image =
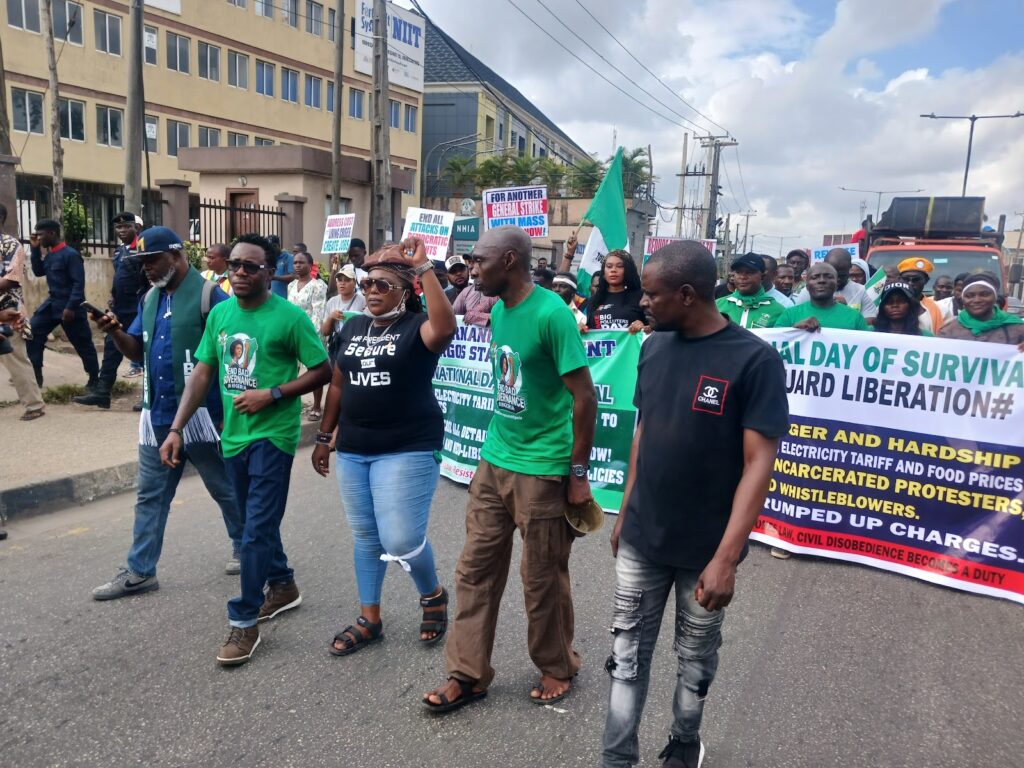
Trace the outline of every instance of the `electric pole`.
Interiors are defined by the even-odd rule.
[[[685,183],[687,167],[687,156],[689,135],[687,131],[684,136],[682,155],[681,171],[679,175],[679,181],[678,200],[675,223],[675,237],[681,237],[682,231],[682,223],[684,203]]]
[[[342,89],[343,77],[344,45],[343,38],[346,27],[344,20],[344,0],[337,0],[335,38],[334,77],[334,104],[335,108],[332,117],[332,141],[331,146],[332,160],[330,212],[335,215],[340,213],[341,161]]]
[[[124,209],[141,215],[142,208],[141,162],[142,158],[145,124],[143,94],[143,13],[142,0],[132,0],[130,10],[127,60],[128,72],[126,111],[124,204]]]
[[[731,244],[731,214],[727,213],[726,217],[725,228],[724,260],[727,266],[732,253]]]
[[[722,147],[736,146],[739,142],[725,137],[707,137],[714,142],[710,145],[712,153],[712,166],[710,188],[711,193],[708,199],[708,216],[705,225],[705,238],[710,239],[715,237],[718,201],[719,193],[718,189],[719,185],[720,155]]]
[[[0,154],[7,155],[12,155],[12,148],[10,138],[10,129],[9,116],[7,106],[7,97],[0,99]],[[0,39],[0,94],[7,94],[4,60],[3,62],[2,39]]]
[[[748,211],[742,214],[745,218],[743,241],[742,249],[744,253],[748,252],[747,245],[747,238],[749,230],[749,221],[752,216],[756,216],[757,211]],[[738,238],[738,229],[737,231],[737,240]]]
[[[50,101],[50,125],[52,144],[53,182],[52,205],[52,217],[62,223],[64,202],[63,185],[63,149],[61,143],[59,113],[59,89],[53,31],[52,0],[41,0],[41,20],[48,65]]]
[[[388,30],[387,5],[386,0],[374,0],[374,74],[372,142],[373,162],[373,193],[372,208],[373,226],[372,249],[377,249],[384,243],[393,239],[391,174],[390,161],[390,122],[388,48],[387,38]]]

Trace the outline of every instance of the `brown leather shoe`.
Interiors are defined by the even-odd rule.
[[[251,657],[260,642],[259,626],[254,626],[246,628],[231,627],[229,637],[218,653],[217,662],[223,666],[234,666],[246,663]]]
[[[286,584],[269,585],[265,598],[258,615],[258,621],[262,622],[271,619],[288,610],[296,608],[301,604],[302,600],[297,584],[293,581]]]

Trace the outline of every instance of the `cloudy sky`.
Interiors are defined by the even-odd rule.
[[[1014,0],[678,0],[420,0],[430,17],[474,54],[516,86],[586,150],[609,156],[615,132],[624,147],[652,145],[659,202],[675,205],[683,132],[696,130],[673,112],[697,123],[702,132],[722,133],[655,79],[588,16],[581,3],[677,95],[722,126],[740,142],[738,150],[724,150],[723,211],[734,213],[754,209],[749,232],[762,234],[766,253],[778,250],[780,236],[800,236],[785,240],[785,247],[820,245],[822,233],[852,232],[858,225],[862,199],[873,214],[878,195],[840,191],[839,186],[878,190],[925,189],[927,194],[956,195],[961,189],[969,122],[921,119],[920,114],[1011,114],[1024,109],[1024,3]],[[1024,117],[1013,120],[978,121],[967,194],[985,195],[990,216],[1008,213],[1008,228],[1017,228],[1024,202]],[[656,116],[608,84],[559,46],[565,46],[604,75],[671,120]],[[557,43],[532,24],[517,8],[551,32]],[[615,65],[631,79],[629,83],[599,57]],[[661,234],[671,234],[673,223],[660,222]],[[572,35],[544,6],[558,16],[583,42]]]

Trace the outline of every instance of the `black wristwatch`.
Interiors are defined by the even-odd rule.
[[[589,465],[581,464],[572,464],[570,468],[571,475],[579,479],[582,479],[588,476]]]
[[[275,386],[270,389],[270,393],[275,403],[281,400],[282,396],[283,396],[280,388]]]

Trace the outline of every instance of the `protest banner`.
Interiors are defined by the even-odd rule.
[[[544,238],[548,236],[548,206],[547,187],[542,186],[500,188],[484,190],[483,197],[485,230],[507,225],[519,226],[533,238]]]
[[[355,218],[355,213],[328,216],[326,220],[321,254],[344,253],[348,251],[351,242]]]
[[[643,261],[641,267],[646,264],[651,254],[663,247],[672,243],[685,241],[691,238],[675,237],[646,236],[644,242]],[[702,239],[698,241],[714,255],[717,245],[717,241],[713,239]]]
[[[832,246],[817,248],[813,249],[811,263],[816,263],[824,261],[829,251],[838,248],[845,249],[850,253],[852,258],[857,258],[860,256],[859,243],[838,243]]]
[[[635,420],[635,410],[632,404],[642,336],[621,331],[592,331],[582,337],[598,397],[598,411],[594,447],[591,454],[589,478],[595,499],[606,511],[617,512],[622,500]],[[441,357],[434,378],[434,390],[444,412],[445,432],[440,474],[460,483],[469,483],[480,459],[480,452],[494,408],[494,371],[491,361],[491,333],[489,328],[467,325],[459,317],[459,326],[454,340]]]
[[[791,329],[757,332],[777,349],[785,362],[791,421],[789,434],[782,440],[764,509],[751,538],[791,551],[860,563],[962,590],[1024,602],[1024,360],[1014,346],[829,329],[813,334]]]
[[[420,238],[424,242],[428,258],[434,261],[444,261],[447,255],[448,245],[452,235],[455,214],[447,211],[439,211],[410,207],[407,212],[402,240],[412,237]]]

